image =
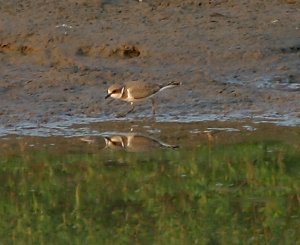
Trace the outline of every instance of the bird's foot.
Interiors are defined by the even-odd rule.
[[[120,118],[127,116],[126,115],[134,111],[134,107],[132,108],[128,111],[124,113],[118,113],[114,115],[118,118]]]
[[[125,117],[128,113],[115,113],[115,117],[117,118],[121,118]]]

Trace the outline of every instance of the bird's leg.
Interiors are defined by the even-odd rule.
[[[132,103],[131,101],[131,109],[125,114],[127,115],[129,113],[133,112],[135,108],[134,105],[133,101]]]
[[[152,115],[154,118],[156,111],[156,104],[154,99],[152,98],[151,97],[152,107]]]
[[[130,110],[125,113],[120,113],[115,116],[120,117],[124,117],[128,114],[134,111],[135,107],[134,108],[134,104],[135,103],[131,102],[131,106]]]

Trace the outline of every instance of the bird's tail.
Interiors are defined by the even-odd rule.
[[[181,82],[173,81],[167,84],[169,85],[166,86],[177,86],[181,85]]]
[[[181,85],[181,82],[172,81],[172,82],[167,83],[169,84],[161,85],[161,89],[159,90],[165,90],[163,89],[171,88]]]

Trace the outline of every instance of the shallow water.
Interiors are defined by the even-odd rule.
[[[295,244],[299,243],[300,192],[300,128],[278,126],[271,124],[244,122],[163,123],[141,122],[105,122],[70,127],[67,135],[48,136],[37,136],[7,135],[0,138],[1,210],[1,241],[5,244],[165,244]]]

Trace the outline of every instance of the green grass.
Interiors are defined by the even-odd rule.
[[[108,150],[91,152],[77,151],[57,154],[47,148],[32,147],[24,151],[17,151],[12,154],[2,155],[0,161],[0,194],[0,244],[7,244],[300,244],[300,208],[300,155],[299,148],[283,142],[266,141],[246,142],[237,144],[200,144],[195,147],[183,147],[178,150],[159,150],[148,154],[140,153],[113,152]]]

